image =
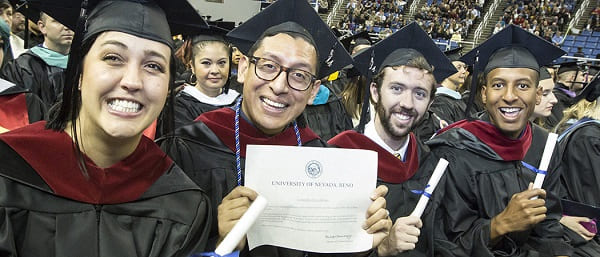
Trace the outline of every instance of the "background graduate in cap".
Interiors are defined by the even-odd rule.
[[[445,79],[440,84],[441,86],[437,88],[435,98],[431,106],[430,110],[434,113],[441,119],[449,123],[452,123],[464,119],[465,117],[466,104],[462,99],[462,97],[458,90],[464,83],[469,73],[467,70],[467,65],[460,60],[462,47],[460,47],[455,49],[444,52],[444,53],[458,71]]]
[[[412,256],[427,256],[433,254],[432,240],[434,228],[428,227],[421,230],[423,223],[418,217],[407,217],[414,209],[420,196],[412,191],[424,189],[434,169],[427,163],[429,151],[416,137],[413,131],[423,118],[434,97],[437,82],[456,72],[452,64],[439,49],[428,35],[415,23],[411,23],[355,57],[355,67],[367,76],[371,73],[370,68],[375,67],[376,71],[373,81],[370,85],[370,95],[375,107],[375,117],[365,125],[364,134],[354,130],[346,131],[327,142],[338,147],[378,151],[378,184],[385,185],[390,189],[386,197],[387,206],[394,224],[389,236],[378,248],[378,256],[395,256],[403,252]],[[431,209],[427,209],[425,217],[431,217]],[[435,166],[436,160],[431,160]]]
[[[544,40],[514,25],[510,25],[487,40],[461,58],[468,64],[475,64],[474,73],[483,72],[483,85],[472,84],[471,92],[475,92],[474,87],[482,86],[482,97],[487,113],[478,120],[466,120],[455,123],[445,128],[427,144],[435,157],[449,160],[443,192],[435,192],[444,195],[436,212],[436,221],[440,226],[435,235],[437,243],[445,247],[437,249],[450,256],[496,256],[500,255],[521,256],[569,256],[573,250],[562,238],[563,232],[560,224],[561,212],[558,194],[560,171],[548,170],[542,189],[531,189],[536,173],[524,167],[521,163],[532,142],[531,124],[528,120],[541,96],[541,89],[538,85],[540,67],[563,55],[563,51]],[[540,198],[531,201],[536,195]]]
[[[231,54],[232,50],[229,43],[225,40],[224,35],[230,30],[213,25],[210,25],[209,29],[200,30],[193,35],[189,35],[180,49],[182,53],[183,61],[191,73],[186,79],[186,83],[182,90],[177,93],[175,100],[175,114],[174,116],[175,128],[192,123],[202,113],[233,105],[235,101],[241,94],[237,91],[229,89],[231,64]]]
[[[563,111],[576,103],[573,99],[577,94],[585,85],[585,75],[576,61],[568,61],[560,63],[559,67],[556,71],[556,83],[555,88],[553,91],[558,101],[554,106],[552,110],[552,114],[545,120],[549,127],[555,127],[563,117]]]
[[[0,172],[0,213],[3,223],[0,233],[0,250],[4,256],[184,256],[205,250],[210,225],[208,200],[201,190],[149,139],[142,135],[143,130],[157,118],[166,101],[169,88],[174,76],[173,45],[169,24],[180,29],[188,24],[202,25],[203,21],[197,13],[193,12],[180,19],[179,9],[193,10],[186,1],[135,2],[123,1],[38,1],[35,6],[76,30],[74,46],[67,72],[68,83],[64,85],[63,99],[48,123],[40,122],[3,134],[0,138],[0,149],[3,166]]]
[[[598,102],[600,95],[600,80],[596,76],[581,92],[575,99],[577,103],[565,111],[565,118],[571,118],[577,120],[559,136],[558,146],[560,150],[558,155],[559,163],[562,169],[561,178],[562,190],[561,188],[562,198],[584,205],[573,207],[563,204],[563,212],[566,216],[560,221],[565,227],[565,234],[575,249],[573,256],[600,256],[600,241],[597,235],[597,224],[600,220],[600,197],[600,190],[598,186],[600,182],[600,169],[597,164],[600,159],[600,106]],[[595,214],[586,211],[590,206],[594,206]]]
[[[310,100],[317,93],[321,78],[350,64],[351,58],[330,30],[305,0],[279,0],[229,33],[227,38],[245,54],[238,66],[238,81],[243,83],[243,98],[232,108],[224,108],[202,114],[195,123],[178,129],[174,135],[159,141],[174,159],[194,181],[208,192],[213,206],[218,206],[213,213],[215,226],[211,233],[211,247],[215,247],[219,238],[224,238],[257,196],[256,192],[244,186],[244,162],[247,144],[306,146],[322,147],[326,145],[312,130],[305,126],[301,114]],[[373,202],[367,214],[366,230],[374,235],[373,247],[377,246],[386,235],[391,224],[385,209],[385,195],[387,188],[379,187],[373,195]],[[300,251],[269,246],[262,246],[249,251],[245,248],[240,254],[244,256],[317,256],[317,253],[304,253]],[[174,145],[167,149],[170,142]]]
[[[529,120],[547,130],[552,130],[552,128],[546,124],[546,118],[552,114],[552,110],[554,106],[557,102],[557,99],[553,91],[555,83],[551,75],[546,67],[540,67],[540,74],[539,85],[542,89],[542,96],[539,104],[537,104],[532,115]]]

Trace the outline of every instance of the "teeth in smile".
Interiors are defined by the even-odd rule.
[[[275,102],[267,98],[263,98],[263,101],[270,106],[278,108],[282,108],[286,107],[286,105],[282,103]]]
[[[501,111],[505,113],[512,113],[517,112],[521,110],[521,108],[500,108],[500,112]]]
[[[408,120],[412,117],[411,116],[403,114],[394,114],[398,119],[403,120]]]
[[[125,100],[120,100],[116,99],[111,101],[107,104],[109,105],[111,109],[121,112],[132,113],[140,111],[142,105],[136,102]]]

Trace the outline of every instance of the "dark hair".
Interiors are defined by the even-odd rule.
[[[263,45],[262,44],[263,40],[267,37],[271,37],[280,34],[285,34],[295,39],[301,38],[302,39],[314,47],[316,54],[316,70],[315,74],[319,74],[320,67],[319,54],[317,46],[312,43],[311,44],[311,40],[300,34],[296,33],[281,31],[282,32],[263,33],[259,39],[254,43],[248,52],[248,56],[254,56],[254,54],[258,48]]]
[[[0,0],[0,11],[2,11],[2,12],[7,9],[9,8],[13,8],[9,1],[7,0]]]
[[[407,61],[405,65],[396,66],[390,67],[395,70],[404,66],[406,67],[410,67],[419,69],[424,70],[426,74],[430,74],[432,78],[430,97],[429,102],[433,101],[435,94],[437,90],[435,78],[433,74],[434,67],[430,66],[426,59],[422,56],[417,56]],[[380,92],[383,80],[385,76],[385,66],[379,73],[374,76],[373,81],[377,86],[377,92]],[[369,86],[371,85],[366,85]]]
[[[79,145],[79,139],[77,133],[77,121],[81,107],[81,92],[78,87],[84,68],[84,60],[98,36],[103,33],[99,33],[90,37],[85,41],[81,43],[81,47],[79,47],[78,54],[74,54],[69,57],[74,59],[69,61],[69,65],[67,69],[63,90],[62,99],[55,104],[49,111],[49,120],[46,125],[46,129],[51,129],[57,131],[61,131],[65,130],[68,123],[71,122],[73,131],[72,136],[74,143],[73,147],[77,157],[79,166],[82,172],[86,177],[88,176],[84,158]],[[173,53],[170,62],[169,73],[170,77],[169,84],[169,89],[174,84],[175,72],[175,63]],[[173,122],[167,122],[162,126],[168,126],[164,131],[171,131],[173,127]],[[168,99],[172,97],[170,92]],[[75,49],[73,46],[71,49]]]

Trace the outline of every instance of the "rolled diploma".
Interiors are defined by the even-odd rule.
[[[545,146],[540,164],[539,169],[543,171],[547,171],[554,149],[555,145],[557,141],[558,135],[554,133],[549,133]],[[541,188],[545,177],[545,174],[543,174],[537,173],[536,177],[534,181],[533,188]],[[537,199],[537,197],[534,197],[530,199]]]
[[[432,175],[427,184],[430,185],[423,190],[429,194],[432,194],[434,190],[445,171],[449,163],[444,158],[440,158],[436,166]],[[410,215],[416,217],[421,217],[430,198],[425,195],[426,194],[422,194],[414,210]]]
[[[253,202],[248,209],[224,239],[218,246],[215,251],[215,253],[221,256],[227,255],[232,252],[257,219],[267,206],[267,199],[259,195]]]

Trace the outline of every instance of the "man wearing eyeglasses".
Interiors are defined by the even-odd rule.
[[[219,241],[223,239],[245,212],[257,195],[252,189],[245,187],[243,170],[247,144],[326,147],[326,143],[305,124],[302,114],[310,99],[317,94],[321,82],[316,77],[323,77],[350,64],[351,58],[324,23],[305,0],[279,0],[228,34],[228,39],[246,55],[239,60],[237,81],[243,84],[243,97],[231,108],[225,108],[205,113],[198,117],[195,123],[177,129],[173,135],[168,135],[158,140],[162,147],[185,172],[195,182],[209,195],[213,209],[213,222],[208,251],[214,250]],[[373,201],[366,214],[365,230],[374,235],[373,248],[377,247],[387,234],[392,223],[385,208],[386,186],[381,186],[370,196]],[[271,246],[261,246],[250,251],[246,248],[241,251],[240,256],[298,257],[315,256],[338,256],[334,254],[311,253]],[[274,20],[272,13],[278,13],[279,20]],[[239,249],[244,247],[246,240],[242,240]],[[299,17],[303,20],[292,20]]]

